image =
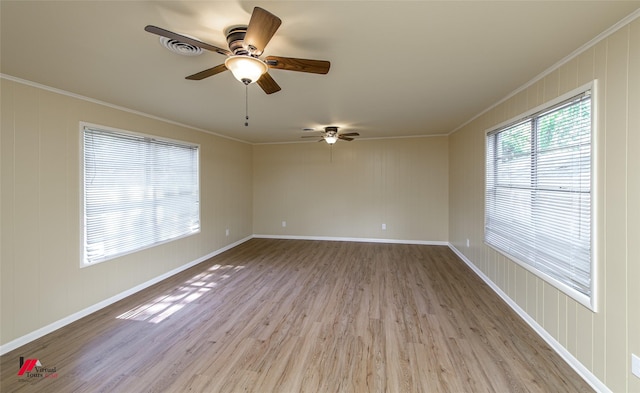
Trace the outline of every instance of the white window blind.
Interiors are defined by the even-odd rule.
[[[83,131],[84,163],[84,264],[91,264],[195,233],[200,231],[199,205],[198,146],[164,140],[123,132],[85,127]]]
[[[486,166],[485,242],[492,246],[552,282],[570,294],[576,292],[590,298],[592,294],[591,195],[592,110],[590,90],[525,118],[487,134]]]

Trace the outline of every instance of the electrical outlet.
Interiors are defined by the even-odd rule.
[[[225,233],[227,237],[228,235],[229,237],[230,232],[229,229],[226,229]]]
[[[282,227],[286,227],[287,225],[286,221],[282,221]]]
[[[632,354],[632,373],[639,378],[640,378],[640,357],[634,354]]]
[[[470,241],[467,237],[466,242],[466,246],[467,248],[470,247]]]
[[[386,224],[384,223],[382,223],[381,228],[382,230],[386,230]]]

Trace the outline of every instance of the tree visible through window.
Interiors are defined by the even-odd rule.
[[[547,108],[517,122],[488,133],[487,138],[486,175],[485,238],[487,244],[497,249],[580,300],[589,303],[592,295],[591,170],[592,109],[590,90]]]
[[[170,141],[129,133],[85,127],[83,131],[84,161],[84,221],[83,264],[98,262],[198,232],[200,228],[199,203],[198,146]]]

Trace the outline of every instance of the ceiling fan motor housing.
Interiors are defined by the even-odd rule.
[[[230,50],[234,55],[250,55],[249,51],[243,46],[245,37],[247,30],[247,25],[241,25],[239,26],[234,26],[228,29],[226,35],[227,42]]]
[[[334,126],[327,126],[329,127],[325,127],[325,131],[327,135],[334,136],[338,133],[338,127]]]

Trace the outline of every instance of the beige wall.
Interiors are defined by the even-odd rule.
[[[543,78],[487,112],[450,136],[450,242],[598,378],[614,392],[640,392],[640,379],[630,373],[631,352],[640,355],[640,73],[640,18],[629,24],[561,66]],[[600,232],[599,313],[592,312],[519,266],[483,244],[484,139],[486,130],[527,110],[535,107],[594,79],[598,80],[598,108],[601,156],[599,162]],[[471,247],[466,247],[466,238],[471,240]]]
[[[2,345],[195,260],[252,234],[252,146],[183,127],[5,79],[0,79],[1,101],[1,214],[0,341]],[[201,233],[195,235],[86,268],[79,269],[80,247],[80,121],[201,144]],[[230,228],[230,237],[225,236],[225,228]]]
[[[325,143],[266,144],[254,146],[254,233],[260,235],[289,235],[319,237],[344,237],[446,242],[448,238],[448,137],[432,137],[374,140],[362,139],[351,143],[340,141],[332,149]],[[388,226],[384,232],[380,227],[384,222]],[[286,228],[282,228],[282,220],[287,222]]]

